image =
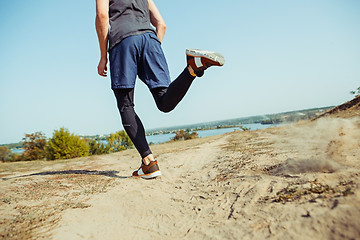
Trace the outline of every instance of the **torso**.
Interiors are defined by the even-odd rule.
[[[117,44],[127,37],[153,31],[155,30],[152,27],[150,22],[148,0],[109,0],[109,19],[110,23],[109,44],[109,51]]]

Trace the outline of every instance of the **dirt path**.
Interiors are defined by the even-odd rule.
[[[99,239],[99,235],[104,239],[140,239],[146,237],[153,239],[164,238],[174,236],[185,236],[197,221],[198,212],[197,203],[202,197],[197,195],[200,183],[209,181],[212,172],[206,173],[209,169],[208,165],[220,155],[220,146],[226,144],[226,137],[197,146],[188,148],[180,152],[160,154],[157,158],[161,164],[163,175],[159,180],[145,180],[129,178],[118,180],[119,184],[107,192],[92,198],[88,203],[92,206],[85,209],[70,210],[65,213],[58,227],[54,232],[54,239]],[[129,166],[134,165],[129,161],[121,161],[121,166]],[[126,175],[130,172],[124,167],[125,171],[120,171],[118,175]]]
[[[45,239],[203,239],[360,239],[360,190],[360,119],[326,119],[300,125],[258,131],[236,132],[221,136],[167,144],[155,145],[151,148],[157,155],[163,175],[161,179],[147,180],[128,178],[132,171],[138,167],[134,159],[139,158],[134,150],[116,154],[61,162],[53,164],[46,162],[31,166],[19,164],[15,167],[11,165],[2,166],[1,197],[0,208],[3,218],[0,222],[0,233],[10,239],[24,238]]]

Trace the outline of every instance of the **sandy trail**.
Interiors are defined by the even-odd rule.
[[[134,179],[129,177],[132,171],[138,167],[136,160],[138,156],[134,150],[103,156],[61,162],[18,172],[2,172],[3,177],[19,176],[2,182],[0,193],[10,196],[0,208],[8,220],[26,206],[37,206],[49,216],[38,227],[25,232],[24,238],[53,239],[240,239],[360,239],[360,164],[360,119],[321,119],[315,122],[308,122],[292,126],[257,131],[237,132],[219,136],[182,142],[155,145],[151,148],[157,155],[163,175],[161,179],[151,180]],[[21,194],[27,193],[21,186],[34,182],[43,189],[38,195],[29,195],[31,199],[19,198],[8,191],[12,187]],[[13,233],[21,234],[25,231],[16,230],[17,222],[13,220],[14,224],[0,224],[0,226],[15,227]],[[44,208],[45,204],[62,210],[52,214]],[[46,187],[54,191],[46,195]],[[50,175],[42,174],[49,170]],[[33,219],[39,219],[37,214]]]
[[[196,208],[197,196],[198,183],[209,179],[209,174],[205,174],[207,165],[216,159],[220,150],[219,146],[226,143],[226,138],[216,140],[195,147],[191,147],[181,152],[160,154],[157,158],[163,171],[162,179],[148,180],[125,178],[119,181],[120,183],[109,191],[93,198],[88,202],[91,206],[90,208],[67,211],[55,232],[54,239],[99,239],[100,235],[104,239],[142,239],[147,237],[153,239],[187,235],[189,231],[197,221],[198,208]],[[121,160],[121,167],[134,165],[133,158],[126,161]],[[129,175],[129,170],[125,167],[126,170],[120,171],[118,175]]]

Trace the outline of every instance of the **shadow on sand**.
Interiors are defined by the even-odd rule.
[[[37,176],[56,175],[69,175],[73,174],[86,175],[100,175],[109,177],[122,179],[131,178],[131,176],[120,176],[115,174],[120,173],[117,171],[107,171],[87,170],[63,170],[61,171],[48,171],[30,174],[17,176],[6,178],[2,178],[2,180],[7,180],[11,179],[27,177],[33,176]]]

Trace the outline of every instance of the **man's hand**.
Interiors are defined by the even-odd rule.
[[[98,65],[98,74],[103,77],[107,77],[107,65],[108,59],[106,58],[101,58]]]

